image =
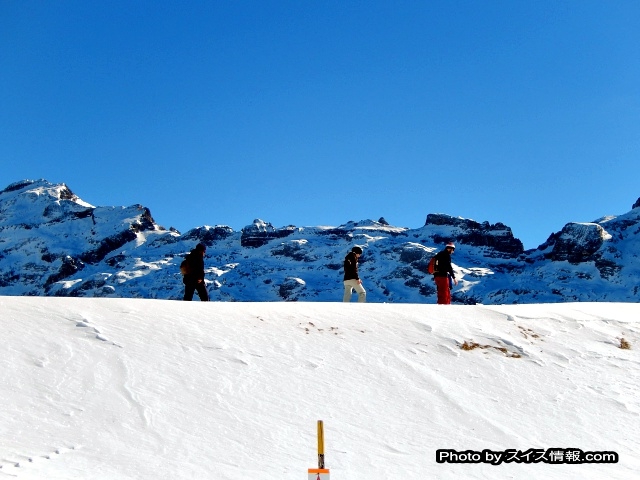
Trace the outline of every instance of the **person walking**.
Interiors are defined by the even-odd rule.
[[[366,300],[366,292],[359,277],[358,270],[358,260],[363,252],[362,248],[358,246],[354,246],[346,256],[344,262],[344,289],[343,302],[350,302],[354,289],[358,296],[358,302],[363,304]]]
[[[451,255],[455,250],[455,243],[449,242],[442,251],[435,255],[435,259],[434,280],[436,284],[437,292],[437,304],[451,304],[451,288],[450,281],[457,285],[457,281],[452,266],[451,259]]]
[[[209,301],[209,298],[204,279],[205,278],[204,265],[204,256],[206,251],[206,247],[203,243],[198,243],[195,248],[186,256],[187,266],[187,271],[183,277],[183,282],[185,286],[184,296],[183,301],[192,301],[194,293],[196,290],[201,301]]]

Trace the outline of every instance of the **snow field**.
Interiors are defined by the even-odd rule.
[[[605,303],[544,304],[505,306],[452,306],[397,304],[287,303],[211,303],[152,300],[19,297],[1,297],[0,408],[4,416],[0,429],[0,475],[25,479],[301,479],[316,463],[316,420],[324,420],[326,460],[332,479],[507,478],[632,478],[640,468],[640,402],[636,391],[640,380],[640,305]],[[546,464],[437,464],[436,449],[475,450],[559,448],[618,452],[619,464],[550,465]],[[630,351],[618,348],[622,337],[632,344]],[[464,342],[476,348],[462,350]]]

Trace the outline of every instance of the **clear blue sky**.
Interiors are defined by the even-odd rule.
[[[169,1],[0,0],[0,188],[25,178],[64,182],[84,200],[99,206],[142,204],[150,208],[157,223],[184,231],[200,225],[226,224],[238,230],[259,217],[278,226],[338,225],[353,220],[386,218],[393,225],[420,228],[429,212],[508,224],[528,248],[534,248],[569,221],[591,221],[605,214],[625,214],[640,195],[640,6],[639,0],[368,1]]]

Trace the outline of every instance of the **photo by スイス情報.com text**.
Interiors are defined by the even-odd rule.
[[[536,463],[561,464],[618,463],[619,457],[617,453],[612,451],[596,452],[586,452],[576,448],[561,448],[535,449],[523,450],[509,449],[502,451],[493,451],[486,449],[480,452],[468,450],[459,452],[451,449],[440,449],[436,451],[436,463],[485,463],[496,465],[503,463]]]

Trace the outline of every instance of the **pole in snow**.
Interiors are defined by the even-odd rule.
[[[318,468],[308,469],[308,480],[330,480],[330,470],[325,468],[324,443],[324,436],[323,421],[320,419],[317,423],[317,440],[318,462]]]
[[[323,421],[318,419],[317,426],[318,452],[318,469],[325,469],[324,450],[324,436]]]

